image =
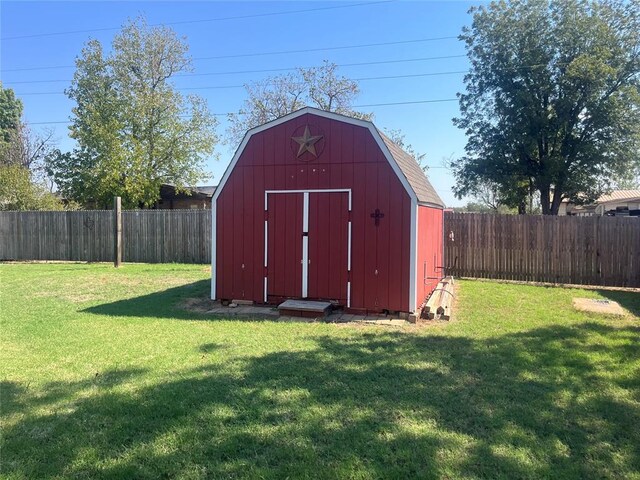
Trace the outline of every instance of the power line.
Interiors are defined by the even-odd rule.
[[[294,71],[300,69],[306,69],[319,68],[322,66],[310,66],[306,67],[287,67],[270,69],[248,70],[231,71],[198,73],[192,73],[176,74],[175,78],[183,77],[204,76],[213,76],[239,74],[268,73],[288,71]],[[403,63],[447,59],[467,57],[465,53],[458,55],[452,55],[429,57],[424,57],[405,59],[397,59],[377,61],[336,64],[337,67],[348,67]],[[7,82],[8,85],[22,84],[70,82],[73,81],[69,79],[61,80],[32,80]]]
[[[455,71],[437,72],[414,74],[408,74],[389,76],[369,77],[356,78],[352,80],[361,81],[368,81],[390,79],[411,78],[418,77],[437,76],[459,74],[463,74],[468,73],[467,69],[462,71]]]
[[[411,74],[387,76],[353,78],[354,81],[373,81],[391,79],[411,78],[460,74],[468,73],[468,71],[457,71],[435,72],[415,74]],[[176,87],[176,90],[183,91],[203,90],[224,89],[236,89],[245,88],[246,85],[223,85],[209,86],[187,87]],[[65,93],[57,91],[55,92],[31,92],[16,94],[19,97],[23,96],[42,95],[62,95]],[[302,86],[305,84],[295,84],[298,86]]]
[[[196,57],[192,60],[208,60],[215,59],[242,58],[256,56],[260,56],[277,55],[299,53],[307,53],[325,51],[331,51],[347,49],[364,48],[405,44],[419,43],[452,39],[457,39],[457,36],[445,36],[443,37],[436,37],[408,40],[388,42],[383,42],[363,44],[305,49],[267,52],[238,54],[207,57]],[[27,71],[71,68],[75,68],[75,65],[64,65],[60,66],[30,67],[11,69],[0,69],[0,71],[5,72]]]
[[[384,106],[408,105],[413,104],[420,104],[437,103],[458,101],[458,98],[449,98],[447,99],[421,100],[417,101],[393,102],[388,103],[368,104],[358,105],[354,105],[353,108],[364,108]]]
[[[407,74],[386,76],[368,77],[357,77],[350,80],[356,81],[368,81],[394,79],[411,78],[460,74],[470,73],[468,70],[459,70],[457,71],[429,72],[425,73]],[[245,88],[248,84],[240,85],[223,85],[209,86],[187,87],[175,87],[177,91],[194,90],[227,89],[234,89]],[[19,93],[15,95],[19,96],[44,95],[61,95],[65,92],[54,91],[56,92],[35,92]],[[526,65],[518,67],[498,69],[499,70],[517,70],[530,69],[544,67],[546,64],[536,64],[534,65]],[[264,82],[263,85],[272,85],[272,82]],[[299,83],[295,86],[303,86],[303,83]]]
[[[64,121],[54,121],[32,122],[25,122],[29,125],[40,125],[61,124],[68,124],[73,123],[72,121],[68,120]],[[225,113],[210,113],[210,115],[215,116],[226,116],[234,113],[232,112],[229,112]],[[179,115],[179,116],[184,118],[189,116],[187,115]]]
[[[362,48],[405,44],[418,43],[451,39],[457,39],[457,36],[447,36],[443,37],[436,37],[421,39],[400,41],[372,43],[368,44],[341,46],[307,49],[303,49],[283,51],[278,51],[258,53],[254,53],[227,55],[204,57],[197,57],[193,60],[209,60],[216,59],[239,58],[257,56],[302,53],[306,53],[322,51],[332,51],[345,49]]]
[[[370,107],[391,106],[402,105],[421,104],[438,103],[458,101],[458,98],[448,98],[446,99],[438,99],[422,100],[410,101],[396,102],[382,103],[372,104],[354,105],[353,108],[366,108]],[[66,121],[57,121],[35,122],[28,122],[29,125],[37,125],[60,124],[68,124],[73,123],[68,120]],[[238,112],[228,112],[226,113],[213,113],[210,115],[219,116],[225,116],[236,113]]]
[[[168,22],[157,24],[150,24],[151,27],[170,25],[180,25],[212,22],[233,20],[287,15],[348,8],[390,3],[397,0],[382,0],[344,5],[336,5],[324,7],[274,12],[270,12],[222,17],[206,19],[191,20]],[[3,37],[0,40],[4,41],[11,40],[53,36],[109,31],[120,30],[122,27],[106,27],[99,28],[80,30],[55,32],[41,33]]]

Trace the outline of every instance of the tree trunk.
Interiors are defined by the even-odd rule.
[[[543,215],[550,215],[550,186],[546,185],[539,188],[540,193],[540,200],[542,212]]]
[[[555,190],[554,193],[553,200],[551,204],[550,213],[550,215],[558,215],[560,205],[561,205],[562,198],[562,194],[559,190]]]
[[[526,199],[525,201],[524,199],[520,201],[518,207],[518,214],[521,215],[525,215],[527,212],[526,203]]]

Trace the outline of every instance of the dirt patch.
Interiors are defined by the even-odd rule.
[[[95,301],[101,299],[100,295],[88,294],[69,294],[62,297],[72,303],[83,303]]]
[[[180,306],[181,309],[192,312],[197,313],[207,313],[217,305],[217,302],[205,297],[199,297],[197,298],[188,298],[184,300]]]
[[[583,298],[573,298],[572,302],[575,309],[587,312],[611,315],[624,316],[626,312],[617,302],[610,300]]]
[[[186,284],[184,279],[177,275],[147,276],[133,276],[106,274],[97,274],[92,275],[84,275],[85,283],[94,287],[99,286],[115,286],[137,287],[141,286],[145,287],[149,286],[158,287],[172,287],[181,286]]]
[[[83,303],[90,302],[98,300],[102,298],[98,295],[93,293],[64,293],[60,291],[46,291],[44,292],[35,292],[31,295],[35,298],[57,298],[65,300],[71,303]]]

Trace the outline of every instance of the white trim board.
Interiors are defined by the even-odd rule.
[[[212,219],[211,230],[211,289],[210,296],[212,300],[216,300],[216,286],[217,288],[216,279],[216,240],[217,242],[216,233],[216,221],[217,217],[216,214],[217,210],[216,206],[216,202],[212,199],[211,210]]]
[[[302,298],[308,298],[308,285],[309,253],[309,239],[308,235],[309,221],[309,192],[303,192],[303,221],[302,234],[303,232],[302,241],[302,257],[301,261],[302,265]]]
[[[341,189],[294,189],[286,190],[288,189],[272,190],[265,190],[265,202],[264,207],[265,211],[267,210],[268,194],[287,193],[338,193],[345,192],[349,194],[348,209],[351,212],[352,198],[352,190],[348,188]]]
[[[418,236],[419,229],[418,228],[418,221],[419,215],[418,208],[418,204],[412,200],[411,205],[411,215],[410,236],[411,240],[410,247],[410,279],[409,302],[409,312],[415,312],[417,308],[416,304],[418,283],[417,280],[417,266],[418,258],[417,254]]]

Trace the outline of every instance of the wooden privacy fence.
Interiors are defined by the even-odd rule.
[[[123,260],[131,262],[160,263],[211,263],[211,210],[137,210],[137,211],[123,211]]]
[[[446,273],[456,276],[556,283],[640,287],[640,218],[628,217],[569,217],[509,215],[471,214],[445,212],[444,243]]]
[[[66,260],[89,261],[113,261],[113,211],[102,211],[34,211],[24,212],[6,211],[0,212],[0,260]]]
[[[0,260],[53,260],[107,262],[114,260],[114,211],[29,212],[0,212]],[[123,262],[170,263],[211,263],[211,210],[137,210],[122,212],[122,238]]]
[[[444,216],[444,242],[446,275],[541,282],[640,287],[640,219],[620,217],[568,217],[465,214],[446,212]],[[0,260],[114,261],[114,211],[39,212],[0,212]],[[211,212],[207,210],[137,210],[122,212],[122,249],[124,262],[171,263],[211,263]]]

